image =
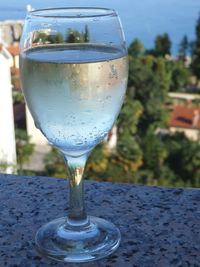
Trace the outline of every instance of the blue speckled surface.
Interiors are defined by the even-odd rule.
[[[200,190],[190,189],[183,190],[181,189],[138,186],[123,184],[118,184],[90,182],[86,181],[85,185],[87,209],[90,215],[102,217],[111,221],[119,227],[122,235],[122,240],[119,249],[109,257],[103,260],[88,264],[68,264],[42,258],[37,253],[34,248],[34,239],[35,233],[41,225],[53,219],[64,216],[67,212],[68,193],[66,180],[43,177],[24,177],[0,174],[0,267],[45,267],[49,266],[62,267],[66,266],[70,267],[75,266],[97,266],[107,267],[111,266],[122,267],[136,266],[141,267],[159,267],[178,266],[182,267],[191,266],[200,266]]]

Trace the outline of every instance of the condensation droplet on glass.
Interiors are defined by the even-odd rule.
[[[76,145],[80,146],[83,145],[83,142],[76,142]]]
[[[85,109],[85,113],[92,113],[92,110],[88,110],[90,109],[86,110]]]

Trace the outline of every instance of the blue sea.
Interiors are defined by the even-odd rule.
[[[15,19],[23,19],[26,14],[26,7],[29,3],[34,8],[68,6],[89,6],[113,8],[117,10],[123,25],[126,38],[128,45],[135,38],[139,38],[144,44],[146,48],[152,48],[154,41],[156,35],[166,32],[169,34],[173,44],[172,50],[173,54],[177,54],[178,46],[184,34],[187,35],[190,41],[194,40],[195,36],[195,26],[200,10],[200,0],[141,0],[139,1],[131,0],[59,0],[8,0],[0,2],[0,20]]]

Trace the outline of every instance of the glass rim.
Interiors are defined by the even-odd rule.
[[[98,7],[56,7],[54,8],[45,8],[37,9],[33,10],[28,13],[28,17],[31,16],[31,17],[56,18],[67,18],[71,19],[78,18],[83,18],[104,17],[117,16],[117,14],[115,10],[114,9]]]

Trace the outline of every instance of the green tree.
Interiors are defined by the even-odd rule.
[[[83,32],[84,33],[82,33],[84,37],[84,42],[86,42],[86,43],[90,41],[90,35],[89,30],[87,25],[86,24]]]
[[[187,86],[190,82],[190,80],[191,74],[189,69],[185,67],[184,63],[182,60],[178,60],[176,61],[171,61],[167,63],[169,73],[170,73],[171,80],[170,85],[170,91],[179,92],[186,92],[187,90]]]
[[[168,152],[162,140],[159,136],[155,134],[155,132],[150,129],[149,130],[146,135],[143,139],[143,145],[144,161],[143,168],[151,170],[154,174],[154,178],[157,179],[161,178],[160,177],[160,173],[163,166],[168,155]]]
[[[37,32],[36,32],[33,38],[33,43],[48,43],[52,44],[57,43],[62,43],[64,42],[64,38],[62,34],[60,33],[52,34],[51,32],[50,34],[45,32],[39,31]]]
[[[154,52],[156,56],[164,56],[169,55],[172,53],[170,52],[171,46],[171,41],[168,34],[166,33],[162,34],[164,35],[158,35],[155,40],[155,45]]]
[[[181,186],[200,187],[200,163],[199,165],[200,159],[200,143],[197,141],[192,141],[187,138],[181,133],[177,133],[172,136],[166,136],[164,141],[166,145],[169,152],[166,162],[171,169],[176,175],[176,181],[170,181],[173,186],[173,184]]]
[[[128,49],[128,52],[130,56],[134,57],[138,57],[144,55],[145,51],[144,45],[143,44],[139,39],[135,39],[130,45]]]
[[[49,35],[48,35],[47,39],[49,43],[53,44],[58,43],[64,43],[64,38],[62,34],[58,33],[54,35],[53,34]]]
[[[91,179],[103,181],[108,181],[109,174],[108,171],[108,164],[110,164],[110,156],[109,154],[106,146],[105,143],[102,143],[95,147],[90,156],[87,163],[85,171],[85,175],[86,179]]]
[[[45,164],[45,174],[48,176],[63,178],[66,178],[67,174],[67,168],[65,164],[63,156],[61,154],[56,148],[52,147],[51,150],[46,156],[44,160]]]
[[[81,32],[78,31],[73,29],[69,28],[67,32],[66,42],[69,43],[86,43],[90,41],[90,37],[89,30],[87,25],[85,25],[85,27],[83,31]]]
[[[133,173],[135,173],[142,164],[142,152],[138,141],[137,130],[137,124],[140,117],[142,113],[142,107],[139,101],[135,101],[127,97],[123,106],[119,117],[117,122],[118,136],[116,151],[112,153],[109,152],[105,143],[100,145],[95,148],[90,157],[86,169],[86,177],[89,177],[93,179],[97,179],[116,182],[134,182],[133,177]]]
[[[183,38],[180,43],[179,48],[179,58],[185,60],[186,57],[189,52],[189,47],[190,45],[186,34],[185,36],[184,34]]]
[[[118,138],[117,143],[117,153],[116,158],[124,167],[124,171],[134,172],[138,170],[138,169],[142,164],[142,159],[143,155],[138,141],[137,126],[140,117],[141,117],[143,110],[142,106],[139,101],[133,100],[131,98],[127,97],[120,114],[117,124],[117,130],[118,128],[117,134]]]
[[[23,174],[24,173],[23,166],[30,158],[34,150],[34,145],[30,143],[30,138],[27,134],[26,131],[18,128],[16,129],[15,130],[16,147],[17,157],[17,169],[19,174]]]
[[[132,96],[134,99],[139,100],[143,107],[143,112],[139,122],[139,131],[142,136],[146,134],[146,132],[150,126],[155,128],[163,126],[166,124],[168,117],[168,112],[164,105],[168,99],[168,94],[170,83],[170,75],[167,69],[166,63],[165,59],[161,58],[156,58],[150,55],[148,55],[138,58],[130,57],[129,70],[128,95]]]
[[[192,186],[193,187],[200,187],[200,146],[199,142],[189,142],[186,147],[183,147],[183,149],[182,156],[183,154],[182,161],[183,170],[184,174],[183,179],[185,178],[186,183],[189,182],[188,184]]]
[[[196,38],[194,42],[194,45],[192,57],[192,61],[191,68],[193,73],[196,77],[197,79],[197,83],[200,78],[200,14],[196,24]]]
[[[43,43],[47,42],[47,34],[43,32],[37,31],[39,32],[36,32],[33,36],[32,42],[35,43]]]

